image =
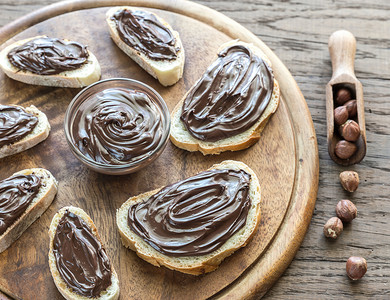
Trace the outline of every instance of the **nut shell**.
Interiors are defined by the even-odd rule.
[[[357,150],[357,146],[353,143],[345,140],[341,140],[336,144],[335,149],[335,155],[341,159],[349,159]]]
[[[350,100],[344,104],[348,111],[349,117],[352,118],[356,117],[357,113],[357,100],[353,99],[355,100]]]
[[[339,219],[343,222],[347,223],[352,221],[352,220],[356,218],[357,214],[357,209],[355,205],[349,200],[340,200],[337,205],[336,208],[336,214]]]
[[[346,271],[349,278],[353,280],[357,280],[362,278],[364,276],[367,271],[367,264],[366,260],[362,257],[358,257],[352,256],[347,260],[346,267]]]
[[[347,120],[340,128],[340,133],[343,138],[348,141],[353,142],[357,141],[360,135],[360,129],[359,124],[352,120]]]
[[[356,191],[359,185],[359,176],[357,172],[351,171],[344,171],[340,173],[340,182],[344,189],[349,192],[353,192]]]
[[[347,88],[342,88],[338,90],[336,95],[335,100],[338,105],[343,105],[348,101],[352,99],[351,91]]]
[[[341,220],[337,217],[333,217],[329,219],[324,226],[323,231],[324,235],[329,238],[335,239],[342,233],[343,229],[343,224]]]
[[[335,124],[340,126],[341,125],[345,123],[347,121],[349,116],[347,107],[343,106],[340,106],[334,109],[334,120]]]

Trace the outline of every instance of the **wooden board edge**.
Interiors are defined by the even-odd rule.
[[[184,15],[206,23],[233,38],[238,38],[244,41],[253,43],[261,48],[270,59],[275,69],[275,74],[284,93],[284,99],[290,99],[295,92],[299,97],[294,101],[285,101],[290,114],[295,116],[292,120],[293,127],[296,134],[297,163],[296,174],[296,182],[288,211],[285,217],[286,222],[283,223],[275,237],[272,244],[259,262],[249,270],[232,285],[222,292],[218,297],[223,298],[257,298],[264,295],[282,274],[291,262],[300,246],[310,223],[317,195],[319,176],[319,163],[317,142],[313,122],[305,100],[293,77],[277,56],[258,38],[252,33],[241,25],[218,12],[202,5],[183,0],[152,1],[144,0],[132,0],[132,5],[161,9]],[[99,0],[95,1],[81,0],[71,0],[56,3],[42,8],[12,22],[0,29],[0,44],[4,42],[20,32],[31,26],[50,18],[73,11],[108,6],[129,5],[129,1],[121,0]],[[299,213],[299,222],[291,225],[289,216]],[[271,254],[275,260],[275,252],[277,256],[277,263],[270,266],[268,258]],[[302,182],[303,177],[310,178],[311,181]],[[310,126],[302,126],[302,124],[310,124]],[[262,280],[257,280],[263,274]],[[291,233],[293,227],[295,232]],[[279,251],[284,247],[284,251]]]

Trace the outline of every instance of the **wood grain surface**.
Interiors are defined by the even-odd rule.
[[[295,258],[285,273],[263,299],[388,299],[390,295],[390,228],[388,224],[390,209],[389,195],[390,167],[390,144],[388,136],[390,132],[390,104],[389,100],[390,92],[390,3],[386,0],[337,0],[307,0],[287,1],[281,0],[247,1],[225,1],[195,1],[219,11],[243,25],[263,40],[283,61],[295,78],[307,101],[314,123],[318,140],[320,160],[320,182],[316,207],[307,235]],[[330,33],[340,29],[346,29],[352,32],[357,40],[357,50],[355,64],[356,77],[363,83],[368,148],[365,159],[358,165],[348,168],[339,166],[332,161],[327,153],[326,132],[325,85],[330,80],[332,73],[327,44]],[[334,210],[336,203],[342,198],[349,198],[356,204],[359,211],[358,218],[345,228],[339,239],[335,241],[328,241],[323,237],[322,228],[327,219],[335,215]],[[1,0],[0,5],[0,25],[4,25],[40,7],[56,2],[51,0]],[[359,255],[367,258],[368,272],[360,282],[351,282],[345,274],[345,263],[350,255]],[[360,188],[352,195],[344,192],[338,181],[338,173],[351,168],[359,173],[361,180]]]

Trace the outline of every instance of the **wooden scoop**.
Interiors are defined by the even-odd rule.
[[[356,49],[356,41],[354,36],[349,32],[345,30],[335,31],[330,37],[328,45],[332,64],[333,74],[331,79],[326,87],[326,100],[327,122],[327,131],[328,151],[331,158],[338,164],[346,166],[358,163],[363,159],[366,153],[366,133],[365,128],[364,105],[362,84],[357,79],[354,73],[354,61]],[[355,143],[357,147],[356,151],[349,159],[340,159],[335,153],[335,149],[336,145],[342,138],[338,132],[338,126],[334,122],[334,110],[335,106],[334,97],[339,89],[343,87],[347,88],[351,91],[352,99],[357,99],[357,116],[353,119],[359,124],[360,130],[360,137]]]

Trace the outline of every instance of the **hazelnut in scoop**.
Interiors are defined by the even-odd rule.
[[[343,106],[338,106],[340,107],[335,108],[334,113],[334,118],[335,124],[340,125],[341,125],[347,121],[349,116],[347,107]]]
[[[357,141],[360,135],[360,129],[359,124],[352,120],[347,120],[344,124],[340,126],[340,133],[343,138],[348,141],[353,142]]]
[[[342,88],[338,90],[336,95],[335,100],[338,105],[343,105],[348,101],[352,99],[351,91],[347,88]]]
[[[345,140],[341,140],[336,144],[335,149],[335,155],[341,159],[349,159],[357,150],[357,146],[353,143]]]
[[[356,117],[357,113],[357,100],[350,100],[344,104],[344,108],[345,107],[347,108],[349,117],[352,118]]]

